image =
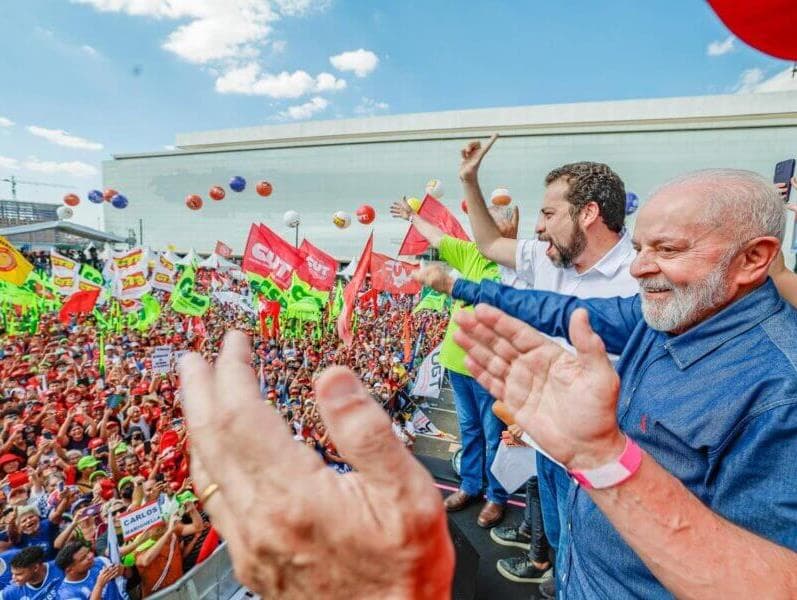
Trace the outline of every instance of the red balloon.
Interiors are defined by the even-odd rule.
[[[736,0],[709,0],[709,4],[728,29],[744,42],[765,53],[786,60],[797,60],[797,38],[793,31],[793,24],[797,16],[797,5],[793,2],[781,0],[758,0],[754,2],[740,2]]]
[[[467,214],[468,213],[468,209],[466,201],[463,199],[461,202],[461,210],[465,213]]]
[[[366,204],[361,206],[356,210],[356,214],[358,221],[362,224],[369,224],[373,222],[375,218],[376,214],[374,208],[371,206]]]
[[[103,193],[103,197],[106,202],[110,202],[113,197],[119,194],[118,193],[117,191],[111,188],[107,188]]]
[[[257,193],[261,196],[266,197],[272,194],[273,188],[271,184],[267,181],[264,180],[257,183],[256,188]]]
[[[185,203],[188,208],[192,210],[198,210],[203,207],[203,203],[202,199],[199,195],[193,194],[186,197]]]
[[[80,202],[80,197],[75,194],[66,194],[63,199],[64,203],[68,206],[73,207],[77,206]]]
[[[212,186],[209,191],[209,196],[215,201],[219,201],[225,198],[225,192],[223,188],[219,186]]]

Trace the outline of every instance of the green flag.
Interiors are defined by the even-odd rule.
[[[342,282],[338,280],[335,288],[334,295],[331,307],[330,316],[334,319],[339,315],[343,308],[344,304],[343,291],[343,287]]]
[[[412,313],[414,314],[422,310],[430,310],[440,312],[445,312],[450,304],[449,297],[445,294],[435,291],[430,288],[425,288],[425,292],[417,305],[413,308]]]
[[[321,318],[321,310],[312,298],[305,298],[298,301],[290,303],[286,310],[286,317],[290,319],[293,318],[302,321],[308,321],[316,323],[320,322]]]
[[[329,299],[329,293],[313,289],[308,283],[304,281],[294,272],[292,278],[292,285],[286,293],[289,307],[293,303],[309,299],[316,303],[320,311],[326,305]]]
[[[252,293],[253,304],[256,308],[258,294],[262,295],[266,300],[273,301],[278,301],[283,308],[287,308],[288,300],[284,291],[268,277],[263,277],[251,272],[246,273]]]
[[[133,326],[140,331],[147,331],[157,320],[161,313],[161,306],[157,299],[148,293],[142,296],[138,299],[142,304],[142,308],[137,311],[137,319]]]
[[[171,297],[171,306],[174,311],[192,316],[203,316],[210,306],[210,297],[195,292],[195,272],[193,266],[187,266],[176,284]]]
[[[40,301],[40,297],[32,291],[15,285],[10,283],[0,282],[0,301],[17,306],[28,307],[37,306]]]
[[[105,282],[102,273],[98,270],[90,265],[86,264],[81,264],[79,273],[79,277],[82,282],[84,281],[95,285],[99,287],[103,287]]]

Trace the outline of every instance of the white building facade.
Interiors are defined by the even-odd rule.
[[[375,250],[395,255],[407,223],[390,219],[388,205],[402,195],[423,197],[425,183],[433,178],[442,180],[445,192],[442,200],[467,227],[467,217],[460,210],[461,192],[457,175],[461,148],[468,140],[487,137],[497,131],[501,136],[482,166],[481,183],[486,196],[496,187],[508,187],[521,212],[521,236],[532,236],[547,172],[563,163],[588,160],[608,163],[625,180],[626,190],[636,192],[644,203],[648,193],[667,179],[690,170],[714,167],[745,168],[771,179],[775,162],[797,156],[797,92],[604,102],[487,109],[301,123],[194,133],[178,134],[175,151],[141,154],[119,155],[103,164],[103,183],[129,197],[129,208],[119,210],[105,204],[105,229],[126,236],[129,230],[143,233],[143,243],[158,250],[172,244],[180,251],[210,252],[220,239],[241,254],[251,222],[263,222],[292,242],[295,236],[281,221],[285,210],[296,210],[302,218],[299,234],[338,258],[349,259],[358,254],[370,230],[374,229]],[[352,215],[361,204],[370,204],[378,211],[375,223],[367,228],[354,220],[348,229],[338,230],[332,223],[332,214],[340,209]],[[198,193],[205,200],[202,210],[192,211],[185,206],[185,196]],[[248,180],[245,192],[232,192],[226,184],[236,174]],[[255,185],[260,179],[271,182],[274,194],[265,198],[256,194]],[[225,186],[226,199],[214,203],[207,194],[213,185]]]

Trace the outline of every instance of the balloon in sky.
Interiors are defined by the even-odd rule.
[[[426,184],[425,189],[426,193],[438,199],[442,198],[444,194],[444,189],[440,180],[436,179],[430,179]]]
[[[110,202],[113,197],[119,194],[118,193],[117,191],[111,188],[107,188],[103,193],[103,199],[108,202]]]
[[[300,222],[300,216],[297,212],[293,210],[289,210],[284,213],[283,218],[284,223],[287,227],[294,228],[299,226]]]
[[[468,212],[467,204],[465,200],[463,199],[461,202],[461,210],[465,213],[467,214]]]
[[[125,196],[120,194],[116,194],[111,200],[111,204],[118,209],[125,209],[128,205],[128,200]]]
[[[237,192],[241,192],[245,189],[246,185],[246,181],[243,177],[239,176],[234,176],[229,182],[229,186],[233,191]]]
[[[263,180],[258,182],[256,186],[256,190],[259,195],[265,197],[270,196],[273,190],[272,185],[267,181]]]
[[[69,206],[59,206],[56,211],[57,216],[59,220],[64,220],[69,219],[73,216],[74,212]]]
[[[73,207],[77,206],[80,202],[80,197],[73,193],[65,195],[63,199],[64,203],[68,206]]]
[[[225,196],[225,192],[223,188],[219,186],[212,186],[209,191],[209,195],[212,200],[217,201],[223,200]]]
[[[499,206],[505,206],[510,204],[512,200],[508,189],[504,188],[497,188],[492,192],[491,196],[491,200],[494,205]]]
[[[413,211],[417,213],[420,209],[421,205],[421,200],[415,197],[412,197],[407,200],[407,202]]]
[[[101,204],[104,200],[103,193],[99,190],[94,190],[89,191],[88,196],[89,201],[96,204]]]
[[[626,215],[630,215],[634,213],[638,209],[639,205],[639,198],[635,193],[631,192],[626,192],[626,202],[625,211]]]
[[[343,229],[347,228],[351,223],[351,219],[350,215],[343,211],[338,211],[333,214],[333,218],[332,220],[336,227]]]
[[[198,210],[202,208],[203,204],[202,198],[196,194],[190,194],[185,199],[185,203],[188,208],[192,210]]]
[[[368,225],[374,221],[376,214],[374,209],[371,205],[364,204],[357,209],[356,214],[358,221],[362,224]]]

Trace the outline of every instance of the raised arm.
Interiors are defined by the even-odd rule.
[[[468,209],[468,215],[477,246],[482,254],[489,259],[508,268],[516,269],[516,258],[517,240],[503,237],[487,209],[478,181],[478,170],[482,160],[498,137],[495,133],[483,147],[479,141],[472,141],[461,152],[462,158],[459,175],[462,183],[465,201]]]
[[[495,307],[548,335],[565,338],[571,343],[569,332],[570,316],[579,308],[587,308],[592,326],[601,337],[610,352],[621,354],[628,340],[642,318],[637,297],[597,299],[581,299],[571,296],[535,290],[520,290],[487,280],[476,283],[461,279],[454,280],[436,265],[430,265],[415,273],[414,277],[424,285],[471,305],[484,303]]]
[[[390,212],[395,218],[401,218],[410,222],[416,229],[433,247],[438,248],[441,240],[446,233],[419,215],[414,212],[407,202],[405,197],[391,205]]]

